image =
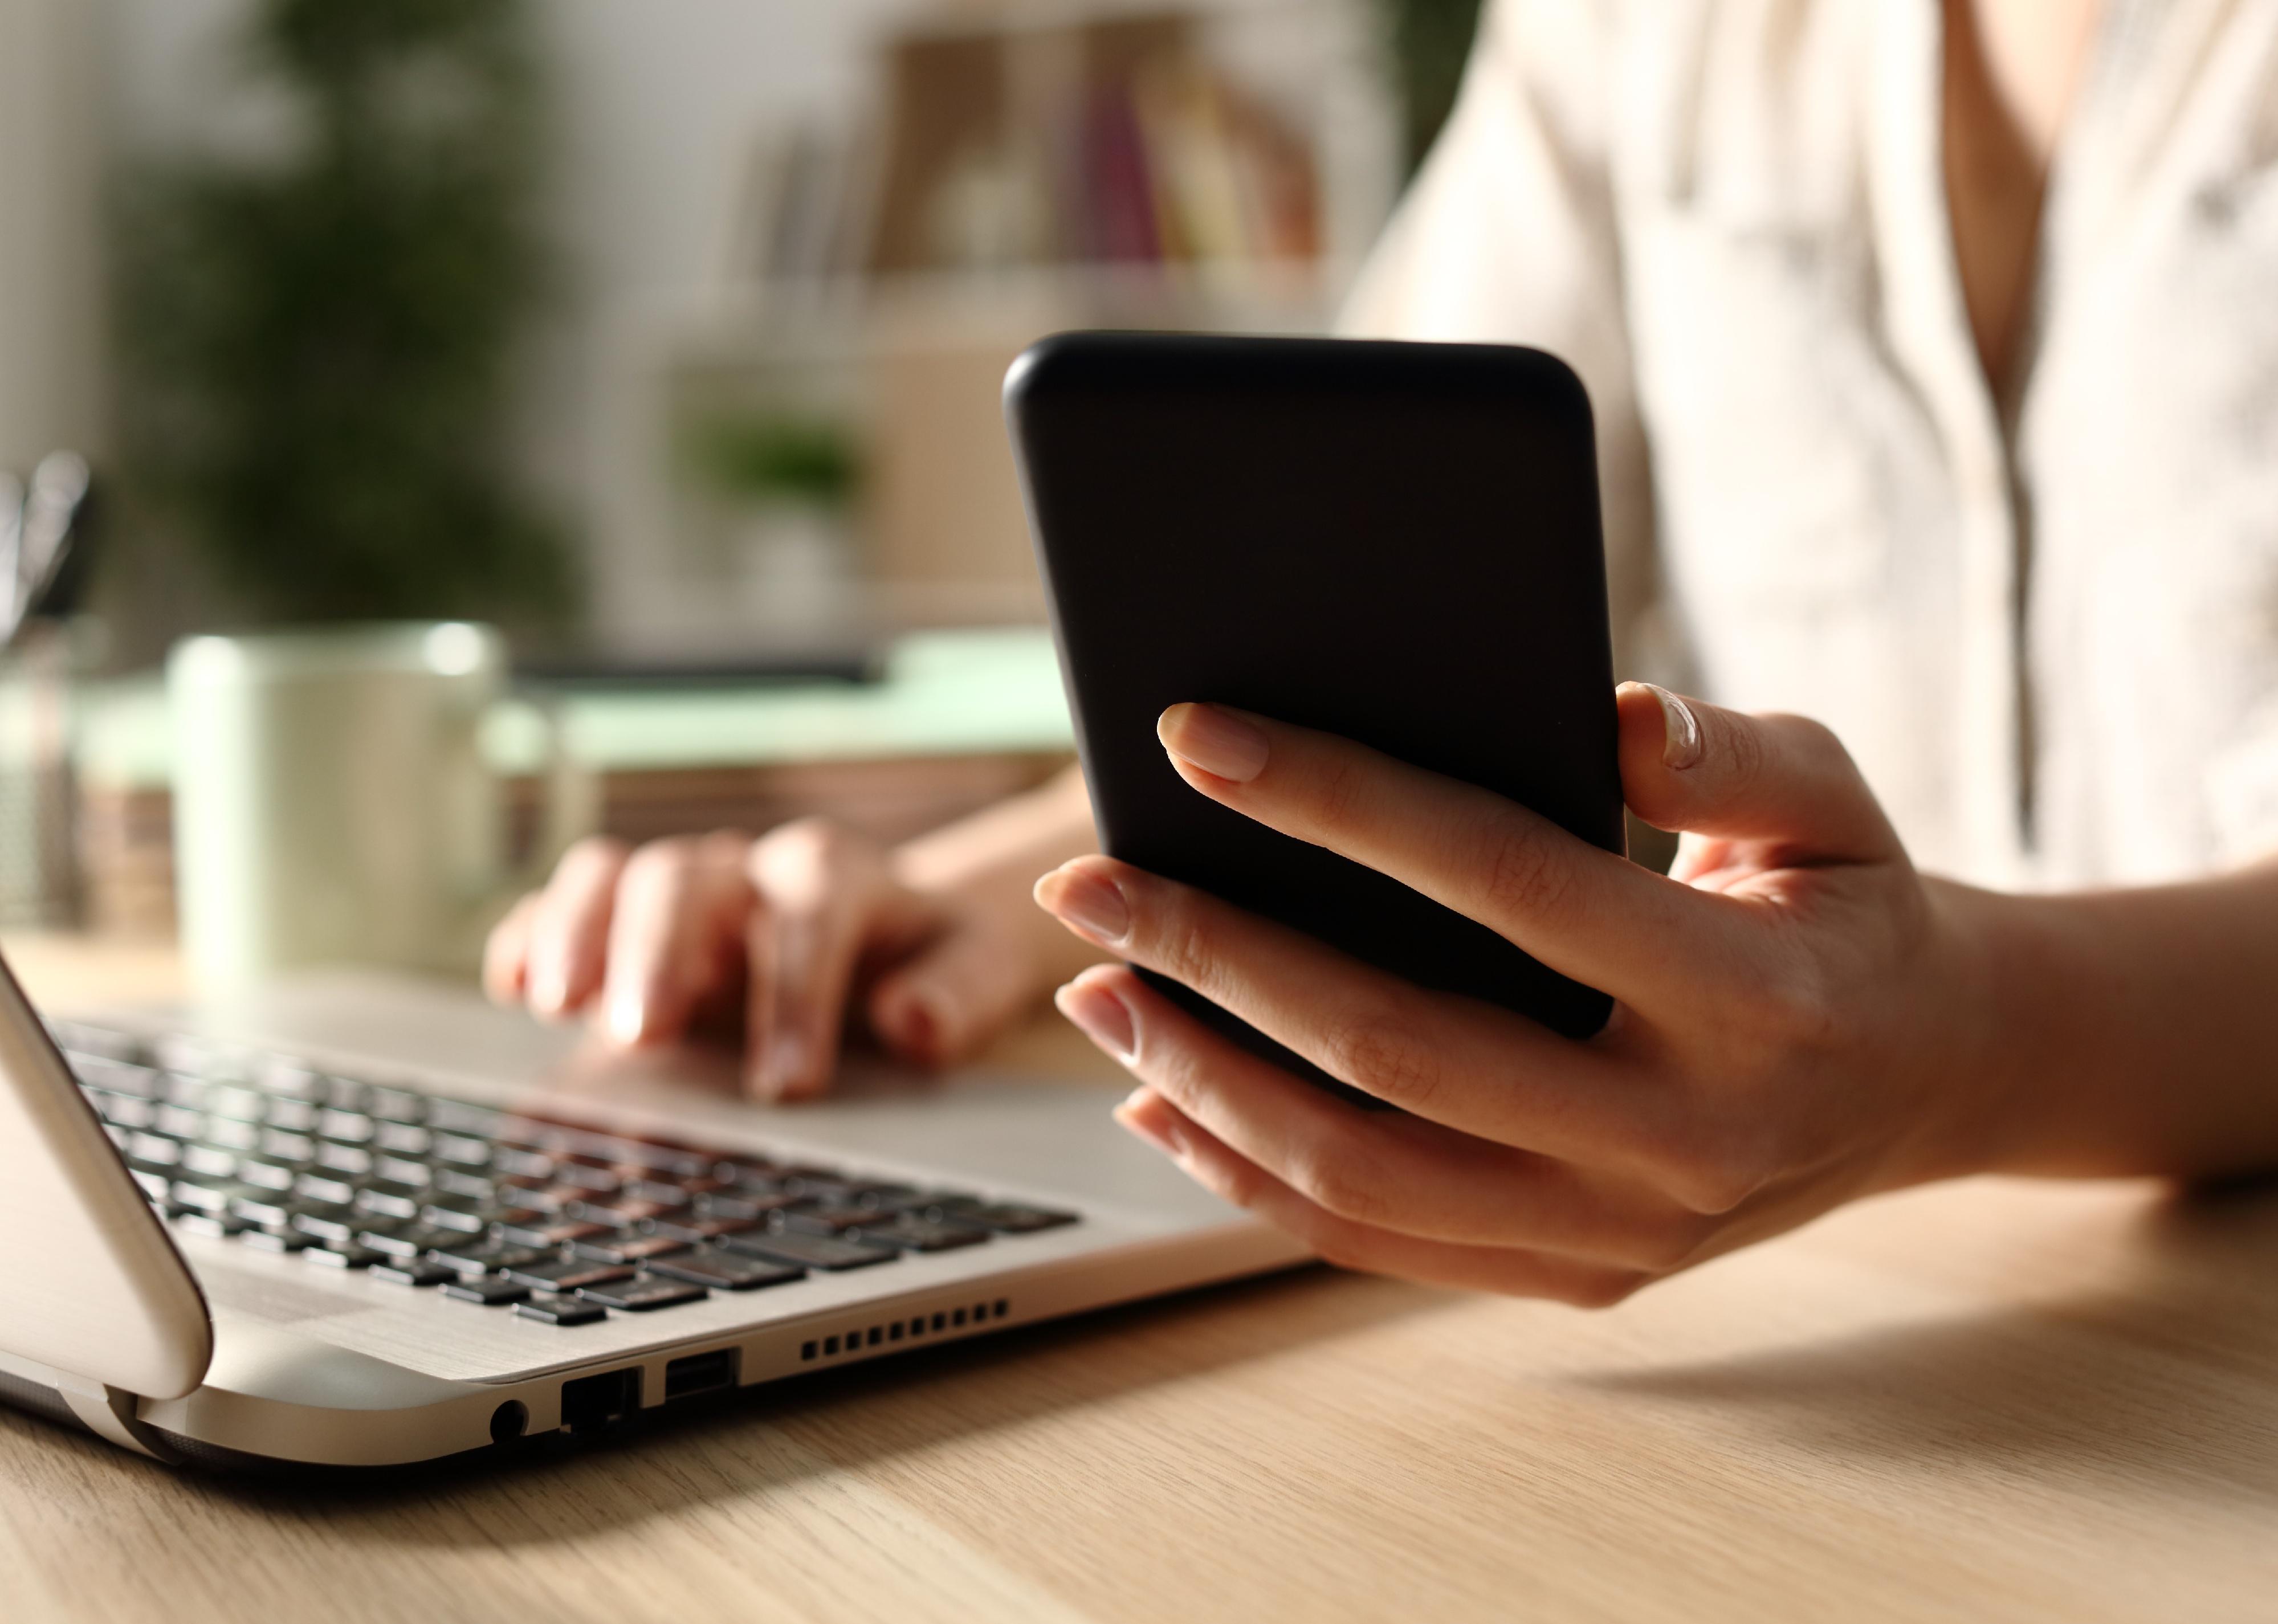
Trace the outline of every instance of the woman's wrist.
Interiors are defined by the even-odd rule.
[[[1089,804],[1081,772],[1070,766],[1046,783],[906,842],[892,853],[894,873],[903,884],[938,900],[945,911],[985,923],[1013,951],[1030,962],[1039,993],[1100,958],[1034,906],[1030,892],[1039,874],[1097,848]]]
[[[1969,1002],[1986,1030],[1965,1075],[1980,1104],[1958,1147],[1960,1169],[2052,1176],[2213,1177],[2278,1164],[2278,1028],[2269,989],[2278,985],[2278,872],[2263,869],[2176,886],[2026,896],[1938,887],[1961,924],[1978,987]]]
[[[2074,948],[2046,916],[2038,897],[1995,892],[1936,879],[1926,881],[1944,966],[1923,1014],[1924,1029],[1937,1035],[1917,1064],[1935,1080],[1943,1109],[1933,1114],[1938,1140],[1928,1159],[1930,1178],[2036,1170],[2046,1163],[2069,1111],[2061,1097],[2065,1072],[2049,1018],[2081,979],[2081,970],[2067,962]]]

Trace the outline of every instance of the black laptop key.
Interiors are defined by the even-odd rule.
[[[703,1218],[748,1221],[763,1220],[768,1214],[795,1205],[800,1198],[781,1191],[764,1193],[741,1188],[734,1193],[715,1193],[699,1195],[693,1202],[693,1210]]]
[[[945,1251],[983,1242],[990,1238],[990,1231],[974,1225],[931,1219],[907,1213],[896,1213],[882,1223],[860,1226],[845,1231],[847,1239],[889,1245],[903,1249],[926,1253]]]
[[[172,1177],[171,1169],[130,1160],[128,1165],[131,1177],[148,1199],[158,1202],[170,1202]]]
[[[434,1136],[432,1131],[424,1126],[382,1118],[378,1123],[375,1143],[379,1149],[409,1156],[424,1157],[432,1155]]]
[[[645,1274],[629,1281],[579,1286],[579,1298],[608,1308],[631,1312],[644,1312],[702,1300],[709,1295],[704,1285]]]
[[[317,1097],[331,1109],[355,1116],[363,1116],[369,1092],[368,1086],[357,1079],[338,1076],[327,1076],[323,1079]]]
[[[387,1260],[386,1254],[357,1245],[324,1243],[307,1250],[302,1255],[312,1262],[325,1266],[346,1269],[361,1269]]]
[[[432,1186],[440,1194],[464,1198],[478,1201],[493,1201],[511,1192],[485,1172],[477,1172],[447,1163],[432,1165]]]
[[[179,1165],[182,1147],[180,1140],[154,1132],[145,1132],[134,1134],[126,1153],[135,1161],[147,1165],[170,1167]]]
[[[264,1120],[268,1127],[274,1131],[303,1135],[312,1134],[319,1115],[318,1108],[310,1101],[290,1098],[272,1098],[269,1102]]]
[[[527,1224],[540,1216],[527,1208],[499,1205],[491,1201],[446,1195],[431,1199],[421,1209],[420,1217],[427,1224],[474,1236],[483,1235],[495,1224]]]
[[[425,1193],[420,1189],[388,1182],[378,1182],[369,1185],[357,1193],[354,1203],[359,1210],[386,1217],[403,1219],[417,1218],[426,1201]]]
[[[834,1236],[771,1231],[724,1238],[721,1244],[738,1253],[785,1263],[829,1271],[838,1271],[891,1262],[902,1254],[895,1249],[851,1241]]]
[[[322,1170],[310,1170],[301,1175],[294,1185],[295,1193],[310,1200],[346,1207],[353,1203],[360,1187],[360,1181],[349,1176]]]
[[[1007,1233],[1028,1233],[1080,1222],[1075,1213],[1013,1202],[989,1202],[968,1197],[949,1198],[927,1209],[929,1216],[935,1214]]]
[[[317,1141],[315,1159],[323,1166],[346,1176],[358,1178],[369,1176],[372,1170],[372,1156],[367,1147],[325,1140]]]
[[[249,1227],[244,1221],[226,1214],[193,1209],[185,1209],[172,1216],[177,1226],[191,1231],[224,1239],[239,1236]]]
[[[464,1277],[493,1273],[555,1261],[557,1254],[552,1248],[531,1247],[493,1241],[455,1247],[432,1249],[428,1255],[431,1260],[449,1266]]]
[[[459,1280],[458,1273],[447,1267],[417,1259],[391,1259],[371,1265],[370,1271],[373,1277],[417,1287],[427,1287]]]
[[[552,1290],[574,1291],[587,1285],[600,1285],[631,1278],[635,1272],[631,1267],[600,1263],[581,1258],[530,1263],[504,1269],[507,1277],[531,1286]]]
[[[502,1306],[520,1302],[531,1297],[531,1287],[498,1277],[462,1277],[455,1272],[443,1285],[442,1294],[452,1299],[489,1306]]]
[[[149,1099],[134,1094],[91,1090],[87,1092],[90,1102],[105,1122],[131,1131],[148,1129],[156,1113]]]
[[[493,1152],[491,1140],[466,1133],[435,1131],[432,1130],[432,1153],[437,1159],[458,1166],[479,1169],[490,1166]]]
[[[307,1134],[271,1127],[264,1130],[258,1147],[263,1154],[282,1160],[302,1163],[313,1162],[317,1154],[317,1142]]]
[[[689,1243],[660,1234],[618,1234],[573,1243],[570,1248],[573,1256],[605,1263],[635,1263],[684,1250]]]
[[[692,1193],[677,1184],[654,1178],[640,1178],[627,1181],[621,1193],[626,1201],[649,1203],[660,1209],[673,1209],[689,1206]]]
[[[598,1304],[580,1300],[573,1297],[538,1294],[514,1305],[513,1313],[518,1316],[555,1325],[570,1326],[597,1323],[607,1319],[607,1310]]]
[[[425,1189],[432,1181],[432,1170],[424,1161],[407,1155],[383,1152],[374,1155],[373,1170],[376,1177],[390,1183]]]
[[[257,1150],[264,1131],[257,1123],[216,1117],[207,1117],[202,1138],[206,1144],[234,1153],[248,1153]]]
[[[376,1125],[371,1117],[360,1112],[334,1108],[321,1111],[317,1125],[317,1132],[326,1140],[344,1143],[360,1145],[369,1144],[374,1135]]]
[[[329,1216],[338,1209],[310,1203],[280,1192],[257,1191],[238,1196],[232,1203],[231,1212],[249,1224],[264,1229],[284,1231],[295,1230],[296,1220],[305,1213]]]
[[[491,1165],[500,1173],[551,1179],[554,1174],[555,1165],[553,1157],[532,1147],[515,1145],[500,1145],[493,1147]]]
[[[804,1202],[775,1214],[771,1219],[776,1227],[808,1233],[835,1235],[868,1224],[883,1224],[895,1216],[883,1208],[864,1205],[841,1205],[819,1202]]]
[[[172,1198],[188,1209],[218,1215],[228,1213],[236,1198],[259,1193],[256,1190],[231,1180],[183,1176],[177,1176],[170,1192]]]
[[[241,1182],[281,1193],[292,1190],[303,1169],[296,1163],[280,1160],[264,1155],[251,1155],[239,1158],[235,1177]]]
[[[733,1218],[712,1216],[676,1216],[654,1220],[645,1227],[653,1233],[686,1242],[710,1241],[727,1236],[749,1232],[761,1227],[758,1218]]]
[[[486,1139],[496,1138],[505,1118],[500,1112],[491,1108],[449,1098],[430,1095],[426,1099],[428,1125],[437,1129]]]
[[[366,1092],[363,1109],[373,1117],[383,1122],[408,1125],[424,1124],[427,1119],[428,1102],[424,1096],[411,1091],[372,1086]]]
[[[447,1248],[464,1238],[451,1231],[418,1224],[390,1224],[376,1227],[368,1226],[357,1231],[357,1243],[394,1257],[415,1259],[423,1257],[431,1251]]]
[[[183,1147],[180,1164],[184,1173],[218,1179],[232,1179],[235,1177],[240,1158],[238,1151],[212,1144],[195,1143]]]
[[[511,1223],[500,1224],[495,1231],[500,1239],[515,1244],[548,1247],[611,1233],[609,1226],[593,1223],[549,1220],[537,1223]]]
[[[317,1202],[304,1203],[290,1220],[291,1228],[310,1235],[324,1245],[343,1247],[353,1244],[356,1231],[368,1222],[346,1205]]]
[[[154,1068],[126,1059],[75,1051],[65,1056],[70,1070],[84,1085],[155,1099],[164,1092],[164,1076]]]
[[[653,1274],[717,1290],[744,1291],[787,1283],[805,1277],[805,1269],[735,1254],[719,1247],[707,1246],[684,1250],[670,1256],[648,1260],[645,1267]]]
[[[203,1102],[203,1109],[211,1115],[252,1124],[259,1123],[265,1117],[268,1102],[264,1096],[254,1089],[234,1086],[224,1085],[209,1088]]]
[[[248,1229],[241,1238],[243,1245],[254,1249],[285,1254],[302,1253],[317,1245],[312,1237],[288,1229],[279,1230],[256,1225]]]

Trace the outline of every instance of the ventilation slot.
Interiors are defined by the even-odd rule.
[[[832,1359],[898,1344],[906,1346],[1006,1318],[1010,1311],[1009,1300],[1000,1298],[936,1310],[845,1330],[804,1342],[799,1353],[803,1363]]]

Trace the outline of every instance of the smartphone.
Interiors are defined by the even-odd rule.
[[[1592,416],[1581,381],[1553,355],[1506,346],[1088,332],[1046,338],[1014,361],[1005,385],[1006,412],[1102,847],[1108,854],[1306,932],[1369,964],[1425,987],[1491,1002],[1574,1039],[1597,1033],[1611,1012],[1609,996],[1548,969],[1487,928],[1342,855],[1278,834],[1196,793],[1173,771],[1154,732],[1160,713],[1177,701],[1216,701],[1354,739],[1405,762],[1493,790],[1609,852],[1625,850]],[[1230,1040],[1313,1081],[1353,1092],[1190,989],[1143,972],[1170,998]]]

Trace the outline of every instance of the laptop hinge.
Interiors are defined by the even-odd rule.
[[[179,1464],[181,1457],[138,1417],[139,1398],[120,1389],[58,1372],[56,1380],[57,1391],[82,1423],[110,1442],[170,1465]]]

